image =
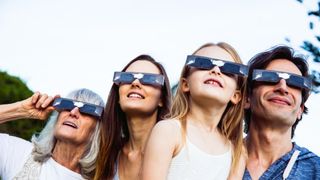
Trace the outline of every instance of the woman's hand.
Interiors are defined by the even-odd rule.
[[[42,94],[39,92],[35,92],[32,96],[27,99],[20,101],[20,107],[18,111],[19,111],[26,115],[26,117],[20,117],[23,118],[28,118],[44,120],[48,118],[49,115],[54,109],[53,105],[52,107],[51,105],[54,99],[60,96],[58,95],[54,96],[56,97],[49,96],[46,94]]]
[[[39,119],[43,120],[47,119],[50,113],[54,110],[54,106],[50,106],[55,98],[59,97],[61,96],[57,95],[53,97],[46,94],[42,94],[38,92],[35,92],[32,96],[24,100],[9,104],[4,104],[0,105],[0,124],[9,121],[26,118]]]

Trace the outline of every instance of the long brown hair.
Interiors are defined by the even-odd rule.
[[[101,138],[97,164],[96,169],[94,180],[106,179],[113,179],[116,171],[117,164],[117,160],[119,153],[124,145],[129,141],[129,132],[125,113],[122,110],[119,103],[119,85],[113,84],[110,91],[105,109],[103,116],[103,122],[101,128]],[[139,56],[130,61],[123,69],[122,71],[126,71],[129,66],[135,62],[141,60],[148,61],[154,64],[160,70],[161,74],[165,77],[165,81],[164,85],[161,90],[161,95],[163,106],[158,108],[157,117],[157,122],[164,119],[164,116],[169,113],[171,102],[171,94],[169,80],[167,76],[166,72],[163,66],[159,63],[154,60],[151,56],[147,55],[139,55]]]
[[[232,170],[236,170],[235,169],[240,158],[242,152],[243,138],[243,123],[242,123],[244,112],[244,104],[246,85],[246,79],[239,76],[237,80],[237,88],[241,93],[241,100],[236,104],[229,102],[218,124],[218,129],[223,136],[230,140],[233,146],[232,163]],[[182,91],[182,83],[183,79],[189,76],[190,67],[184,66],[179,81],[176,94],[173,101],[172,107],[170,113],[169,118],[179,119],[182,125],[182,133],[184,141],[186,137],[186,131],[187,127],[186,116],[190,109],[189,102],[189,94]],[[238,54],[233,47],[228,44],[223,42],[216,43],[218,44],[209,43],[205,44],[196,50],[193,54],[195,54],[200,50],[207,47],[216,46],[221,48],[228,52],[238,64],[242,62]]]

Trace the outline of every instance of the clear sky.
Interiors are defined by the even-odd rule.
[[[298,48],[301,41],[312,36],[308,28],[307,8],[311,8],[315,4],[302,5],[294,0],[270,0],[266,1],[246,0],[241,1],[233,0],[220,1],[216,0],[172,0],[150,1],[146,0],[124,1],[116,1],[56,0],[52,1],[42,0],[0,0],[0,69],[23,79],[32,90],[55,94],[65,95],[73,89],[85,87],[96,91],[106,100],[107,95],[112,81],[113,72],[121,70],[126,63],[138,55],[144,53],[149,54],[162,63],[165,67],[172,83],[177,81],[186,56],[205,43],[223,41],[227,42],[237,49],[244,62],[248,61],[252,56],[277,44],[287,44],[285,38],[291,38],[291,46]],[[320,155],[320,143],[317,139],[320,135],[320,112],[316,110],[320,99],[320,94],[311,96],[307,102],[310,112],[297,127],[295,140],[301,145],[306,146]]]

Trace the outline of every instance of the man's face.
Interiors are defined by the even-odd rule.
[[[275,127],[291,127],[295,123],[296,119],[301,117],[303,110],[303,105],[301,105],[302,99],[302,93],[300,89],[287,86],[285,79],[281,79],[278,83],[274,84],[270,84],[258,82],[255,82],[253,89],[252,94],[249,98],[250,105],[252,113],[252,118],[258,124],[263,124],[264,126]],[[285,72],[300,75],[302,74],[295,64],[285,59],[275,59],[269,63],[265,70],[269,70]],[[261,119],[263,121],[258,121]]]

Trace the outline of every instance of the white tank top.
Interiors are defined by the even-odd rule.
[[[231,147],[226,153],[219,155],[212,155],[207,153],[203,151],[193,144],[186,137],[186,143],[180,151],[171,161],[167,178],[167,180],[214,180],[226,180],[228,176],[230,171],[232,158]]]

